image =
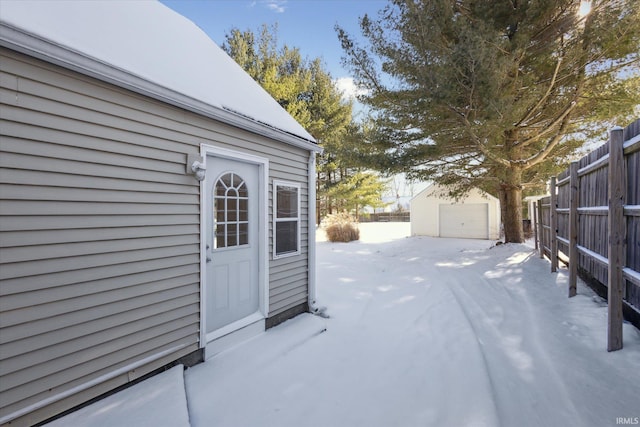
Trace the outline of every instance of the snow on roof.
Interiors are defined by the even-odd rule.
[[[0,7],[0,43],[10,47],[18,46],[27,53],[39,49],[40,56],[90,75],[99,77],[112,76],[104,79],[135,90],[144,85],[161,90],[165,101],[181,100],[173,103],[197,110],[216,110],[215,114],[224,117],[238,116],[231,120],[237,123],[252,121],[268,129],[269,134],[279,133],[291,139],[291,135],[303,139],[302,143],[315,142],[314,138],[258,84],[199,28],[189,20],[156,1],[64,1],[2,0]],[[73,60],[60,60],[60,54],[50,53],[57,50],[72,53]],[[103,67],[110,72],[95,71]]]
[[[432,196],[438,198],[454,200],[449,198],[449,191],[446,186],[434,183],[432,183],[417,193],[411,200],[416,199],[425,195],[428,197]],[[498,199],[492,195],[481,190],[478,188],[474,187],[468,191],[471,192],[475,191],[483,197],[489,200],[498,201]],[[461,199],[464,199],[469,195],[467,194]]]

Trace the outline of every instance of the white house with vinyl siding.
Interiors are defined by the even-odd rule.
[[[320,150],[311,136],[193,23],[157,2],[62,2],[4,1],[0,10],[0,405],[0,424],[29,425],[46,419],[176,361],[189,364],[211,356],[231,344],[314,307],[315,154]]]

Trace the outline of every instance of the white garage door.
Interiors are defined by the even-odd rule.
[[[488,204],[484,203],[477,204],[461,204],[449,205],[443,204],[439,205],[439,229],[440,237],[463,238],[469,238],[488,239]]]

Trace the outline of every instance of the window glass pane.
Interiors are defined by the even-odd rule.
[[[238,211],[239,217],[239,221],[248,221],[248,200],[244,199],[240,199],[239,202],[239,207]]]
[[[248,244],[248,223],[240,223],[239,226],[239,245],[244,245]]]
[[[227,227],[227,246],[229,247],[238,245],[237,234],[237,225],[235,224],[228,224]]]
[[[225,226],[224,224],[220,224],[216,226],[215,239],[215,248],[223,248],[226,246],[225,243]]]
[[[243,182],[238,188],[238,193],[240,197],[248,197],[248,192],[246,184]]]
[[[298,221],[285,221],[275,223],[276,229],[276,254],[282,254],[290,252],[295,252],[298,250],[297,243],[298,239],[297,235]]]
[[[214,206],[215,218],[216,222],[224,222],[225,220],[225,211],[224,207],[225,203],[225,200],[220,198],[216,198],[214,202]]]
[[[295,187],[277,186],[277,218],[298,218],[298,189]]]
[[[227,188],[230,187],[231,183],[231,174],[226,174],[220,178],[216,183],[215,188],[215,195],[218,196],[225,196],[226,194]]]
[[[226,202],[227,202],[227,221],[229,222],[233,222],[237,221],[237,208],[238,200],[234,198],[228,198]]]
[[[226,188],[232,187],[233,174],[229,173],[230,174],[226,174],[220,178],[220,181],[224,184]]]

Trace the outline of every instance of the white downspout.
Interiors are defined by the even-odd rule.
[[[316,240],[315,236],[316,230],[316,151],[311,151],[309,156],[308,173],[308,301],[309,311],[314,314],[325,317],[326,307],[319,307],[316,302]]]
[[[316,239],[315,235],[316,229],[316,155],[315,151],[310,151],[308,169],[308,304],[310,312],[315,314],[318,310],[316,303]]]

